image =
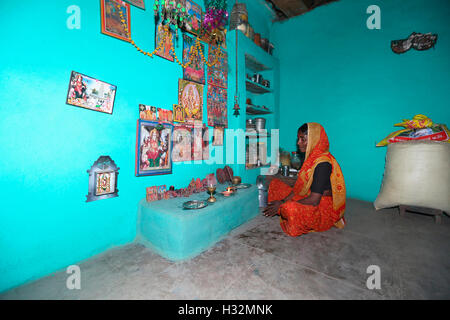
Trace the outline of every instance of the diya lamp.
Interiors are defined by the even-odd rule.
[[[216,189],[216,186],[211,184],[209,184],[207,188],[207,190],[210,195],[210,196],[207,200],[208,202],[213,203],[217,201],[217,200],[213,195]]]

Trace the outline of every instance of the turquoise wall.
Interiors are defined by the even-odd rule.
[[[9,0],[0,2],[1,23],[9,30],[3,33],[0,57],[0,181],[2,204],[0,215],[0,292],[31,280],[47,275],[112,247],[132,242],[136,235],[137,204],[145,195],[145,187],[164,184],[185,187],[193,177],[202,177],[225,165],[210,165],[174,163],[172,175],[145,177],[134,177],[135,161],[136,124],[139,103],[172,109],[172,104],[177,103],[178,79],[182,77],[182,68],[177,64],[158,57],[150,58],[138,53],[132,45],[100,33],[100,1],[87,0],[42,2]],[[65,104],[70,74],[73,70],[118,86],[113,115],[96,112]],[[88,170],[100,155],[109,155],[120,168],[118,181],[119,197],[89,203],[85,202],[88,191]],[[131,34],[136,43],[146,51],[154,50],[153,1],[147,0],[147,11],[131,6]],[[69,30],[66,26],[67,8],[74,4],[81,8],[81,30]],[[232,117],[232,105],[234,90],[229,89],[229,124],[232,129],[239,124],[239,118]],[[204,93],[204,122],[206,122],[206,87]],[[181,58],[182,40],[176,52]],[[253,21],[258,22],[258,14],[253,14]],[[213,155],[217,148],[209,147]],[[230,75],[229,86],[233,83]],[[203,6],[202,0],[196,2]]]
[[[356,1],[342,0],[317,8],[310,12],[282,23],[275,23],[272,32],[273,38],[280,63],[280,110],[281,146],[294,151],[297,128],[305,122],[318,122],[323,125],[330,139],[330,149],[341,165],[346,181],[348,196],[373,202],[378,194],[384,170],[386,147],[375,148],[375,144],[397,129],[392,125],[420,113],[427,115],[436,122],[450,124],[450,110],[448,101],[450,61],[450,26],[447,19],[450,14],[450,2],[440,0],[386,0],[382,1],[362,0]],[[407,38],[413,31],[423,33],[438,33],[436,48],[425,51],[411,50],[401,55],[391,52],[390,41]],[[381,10],[381,30],[369,30],[366,26],[366,20],[370,15],[366,13],[367,6],[377,4]]]

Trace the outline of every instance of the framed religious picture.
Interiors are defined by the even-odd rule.
[[[90,77],[74,71],[72,71],[69,84],[68,92],[66,100],[67,104],[84,108],[105,113],[112,114],[117,87],[102,81]]]
[[[158,190],[156,186],[151,186],[153,187],[147,187],[146,190],[146,201],[148,202],[152,202],[158,200]]]
[[[224,128],[222,127],[214,127],[213,134],[213,138],[212,145],[215,146],[223,146],[224,134]]]
[[[203,160],[203,127],[199,126],[201,127],[194,127],[192,131],[191,142],[192,140],[192,153],[191,151],[192,156],[192,160]]]
[[[212,85],[209,84],[207,94],[207,108],[208,126],[219,126],[228,127],[227,106],[227,89]]]
[[[223,88],[227,88],[228,74],[228,56],[226,52],[220,49],[221,55],[217,57],[214,48],[217,48],[211,44],[209,47],[208,61],[212,62],[217,60],[217,63],[211,67],[208,67],[208,73],[207,71],[208,80],[208,84],[218,86]]]
[[[101,32],[110,36],[129,42],[132,40],[129,36],[131,34],[130,25],[130,5],[120,0],[101,0]],[[122,16],[125,21],[122,23],[120,12],[122,12]],[[128,37],[126,29],[127,27],[128,33]]]
[[[203,22],[203,15],[202,8],[192,0],[186,0],[186,11],[188,16],[186,24],[186,31],[190,33],[196,35],[194,36],[200,35],[202,20]]]
[[[173,122],[173,112],[174,111],[165,109],[159,108],[157,108],[158,118],[159,121],[162,122],[169,122],[169,123]]]
[[[183,107],[179,105],[175,104],[173,104],[173,120],[174,122],[183,123],[185,122],[185,116]]]
[[[192,159],[192,127],[184,125],[175,125],[173,133],[173,146],[172,159],[174,162],[191,161]]]
[[[145,176],[163,174],[172,174],[172,160],[171,156],[172,152],[172,143],[173,125],[169,123],[160,123],[155,121],[139,120],[138,119],[137,126],[136,162],[135,171],[136,176]]]
[[[166,185],[162,185],[157,187],[157,196],[158,200],[163,200],[164,198],[164,194],[166,191]]]
[[[156,49],[161,43],[161,48],[154,53],[159,56],[172,62],[174,61],[174,57],[172,51],[171,53],[171,49],[172,45],[175,46],[174,42],[175,42],[174,36],[175,37],[174,33],[169,29],[169,36],[165,38],[164,37],[164,30],[161,19],[156,26],[155,47]]]
[[[183,79],[196,82],[201,84],[205,84],[205,65],[199,53],[194,57],[194,53],[196,50],[196,43],[195,39],[191,37],[186,34],[183,34],[183,63],[185,64],[191,61],[190,65],[183,69]],[[204,52],[204,44],[200,44],[202,52]]]
[[[145,5],[144,0],[124,0],[127,2],[141,9],[145,10]]]
[[[88,202],[116,197],[118,196],[117,182],[118,174],[119,169],[114,162],[109,156],[100,156],[90,169],[91,170],[87,170],[89,177],[89,190],[86,202]]]
[[[201,123],[203,119],[203,88],[204,86],[195,82],[179,79],[179,83],[178,104],[183,107],[184,112],[185,116],[185,122],[188,124],[194,124],[199,122]]]
[[[209,136],[209,126],[208,128],[205,124],[202,129],[202,133],[203,147],[202,156],[203,160],[208,160],[209,158],[209,143],[210,145]]]
[[[142,120],[156,121],[158,118],[157,109],[156,107],[142,104],[139,104],[139,118]]]

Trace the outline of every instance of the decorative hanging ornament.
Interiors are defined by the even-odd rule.
[[[228,24],[228,19],[229,15],[227,9],[227,0],[204,0],[205,5],[205,9],[204,19],[202,22],[202,26],[205,32],[209,34],[213,43],[219,45],[225,40],[225,28]]]
[[[181,3],[176,0],[155,0],[154,6],[153,6],[156,25],[160,18],[162,18],[161,24],[168,26],[175,34],[178,41],[178,29],[185,30],[188,15],[185,7]]]
[[[170,26],[174,20],[172,18],[163,20],[163,34],[158,45],[153,52],[147,52],[139,48],[136,43],[132,39],[125,21],[120,5],[116,3],[117,9],[120,15],[120,19],[127,36],[130,40],[130,42],[137,50],[139,52],[152,58],[154,54],[160,51],[167,38],[169,38],[170,50],[178,64],[184,68],[186,68],[193,63],[193,62],[199,55],[208,67],[211,67],[217,64],[219,60],[223,58],[223,54],[221,50],[218,46],[213,49],[213,56],[216,58],[211,62],[206,59],[202,51],[199,37],[196,38],[196,43],[193,54],[190,55],[189,61],[184,64],[179,60],[175,52],[171,35],[172,31]],[[175,7],[174,5],[175,1],[155,0],[154,11],[155,9],[155,32],[160,17],[159,12],[159,6],[161,5],[164,11],[162,17],[167,17],[167,10],[171,10]],[[186,18],[182,16],[177,16],[177,21],[181,21],[183,25],[186,23]],[[186,10],[179,4],[176,5],[177,11],[186,12]],[[169,4],[169,9],[166,9],[166,4]]]
[[[235,66],[236,74],[236,78],[235,82],[236,86],[235,91],[235,100],[234,109],[233,107],[234,112],[233,115],[237,117],[240,115],[239,110],[240,110],[239,103],[238,83],[238,65],[239,67],[238,60],[238,35],[236,31],[235,38],[235,54],[236,68]],[[236,0],[236,4],[237,4],[237,0]]]

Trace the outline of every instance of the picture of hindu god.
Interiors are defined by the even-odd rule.
[[[75,74],[75,75],[71,82],[71,86],[69,94],[70,99],[75,99],[79,101],[81,103],[80,99],[81,100],[86,100],[86,92],[87,86],[85,81],[83,81],[83,78],[81,74]]]
[[[148,137],[144,138],[143,143],[141,149],[141,169],[155,168],[160,166],[160,160],[161,156],[160,151],[160,147],[159,132],[156,128],[152,128]]]
[[[174,58],[171,52],[171,46],[173,42],[173,35],[169,28],[169,32],[168,35],[164,40],[164,42],[160,50],[158,50],[156,54],[170,61],[174,61]],[[160,23],[159,23],[157,28],[156,41],[155,46],[158,47],[165,34],[165,30],[162,24]]]
[[[183,110],[184,109],[180,106],[175,104],[173,106],[173,121],[178,122],[184,122],[185,116]]]
[[[99,195],[111,193],[114,191],[113,188],[114,179],[112,175],[112,173],[108,172],[106,173],[100,173],[97,177],[97,186],[96,195]]]
[[[185,115],[186,120],[202,120],[202,98],[201,94],[198,89],[197,85],[190,83],[188,83],[182,90],[180,102],[184,109]]]
[[[118,35],[123,37],[127,37],[125,29],[121,21],[120,14],[115,4],[115,1],[111,0],[105,0],[105,10],[106,30],[110,32]],[[126,7],[120,6],[123,11],[124,20],[127,16],[126,11]]]
[[[169,154],[170,134],[170,130],[167,129],[162,131],[159,149],[160,155],[160,163],[159,163],[161,167],[165,167],[169,165]]]

